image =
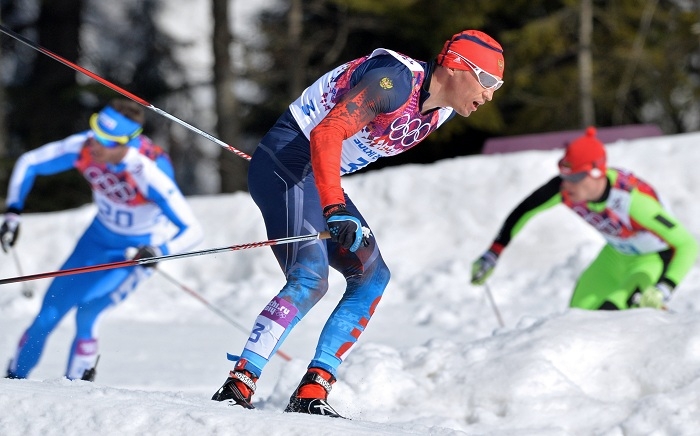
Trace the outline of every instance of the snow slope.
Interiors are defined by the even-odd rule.
[[[164,262],[158,267],[226,313],[244,328],[233,325],[158,274],[104,319],[101,330],[101,359],[95,384],[61,378],[74,328],[70,313],[48,342],[43,358],[29,380],[0,380],[0,435],[164,435],[181,434],[354,435],[700,435],[700,270],[698,262],[678,289],[668,312],[637,310],[615,313],[566,309],[575,279],[602,247],[602,238],[562,205],[535,218],[505,252],[488,286],[506,325],[501,329],[483,288],[469,285],[470,264],[489,244],[508,212],[527,194],[554,175],[561,151],[535,151],[513,154],[459,158],[431,164],[395,167],[344,178],[344,186],[370,223],[392,273],[392,280],[370,325],[342,367],[329,402],[351,421],[283,413],[284,406],[307,366],[324,322],[343,292],[342,279],[334,273],[329,293],[294,330],[281,349],[294,359],[273,358],[259,382],[255,411],[209,401],[232,367],[225,354],[240,352],[255,317],[284,281],[268,247]],[[631,169],[658,188],[678,216],[696,236],[700,234],[700,205],[694,195],[700,185],[698,133],[616,143],[609,147],[609,165]],[[25,274],[56,270],[68,254],[94,212],[92,205],[58,213],[25,215],[17,251]],[[213,248],[266,239],[260,216],[249,196],[241,194],[189,198],[207,233],[201,248]],[[0,362],[10,360],[19,337],[37,311],[48,280],[0,286]],[[0,278],[19,275],[12,256],[0,253]],[[20,295],[24,285],[37,292],[31,300]]]

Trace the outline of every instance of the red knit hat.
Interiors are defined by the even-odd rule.
[[[584,173],[596,178],[603,176],[606,170],[606,153],[603,142],[596,138],[596,129],[593,127],[588,127],[584,135],[571,142],[567,147],[565,155],[559,162],[559,166],[560,174],[565,177],[576,174]]]
[[[466,30],[452,36],[450,40],[446,41],[441,52],[437,57],[437,64],[447,67],[462,70],[467,70],[470,68],[458,55],[462,56],[467,59],[478,67],[491,74],[498,77],[503,78],[504,70],[504,63],[503,50],[501,46],[497,41],[481,31],[473,30]]]

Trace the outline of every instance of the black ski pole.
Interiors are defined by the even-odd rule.
[[[313,234],[275,239],[263,241],[196,251],[166,255],[140,259],[133,259],[102,264],[55,271],[22,276],[2,279],[0,279],[0,285],[18,282],[71,275],[125,267],[144,265],[164,261],[218,253],[229,251],[245,250],[246,249],[285,244],[307,241],[317,239],[329,239],[331,234],[327,231]]]

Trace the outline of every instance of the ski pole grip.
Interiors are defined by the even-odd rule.
[[[318,239],[330,239],[330,232],[328,231],[323,231],[318,234]]]

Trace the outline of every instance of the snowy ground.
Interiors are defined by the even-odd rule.
[[[522,197],[555,174],[560,151],[460,158],[429,165],[398,166],[344,179],[344,185],[370,223],[392,272],[392,280],[368,329],[341,368],[330,402],[351,421],[281,413],[311,358],[320,329],[342,292],[342,279],[333,274],[329,294],[294,330],[281,349],[294,358],[290,363],[275,356],[261,378],[254,412],[209,401],[231,367],[225,352],[239,353],[248,334],[226,321],[189,294],[157,274],[104,320],[101,331],[101,358],[95,383],[62,379],[74,323],[70,314],[50,339],[45,354],[29,380],[0,380],[0,435],[170,435],[174,434],[361,435],[433,434],[438,435],[700,435],[700,262],[678,288],[669,313],[649,310],[604,313],[566,310],[575,278],[602,247],[602,238],[562,206],[536,217],[507,249],[489,285],[506,326],[501,329],[483,288],[469,285],[469,265],[489,244],[506,215]],[[284,281],[268,248],[259,248],[161,263],[159,267],[247,328]],[[700,206],[695,194],[700,186],[700,133],[615,144],[609,148],[609,164],[633,170],[661,190],[675,212],[697,237],[700,233]],[[93,214],[92,206],[58,213],[25,215],[17,251],[25,274],[55,270],[66,257]],[[201,249],[265,240],[260,214],[246,194],[190,198],[207,232]],[[37,311],[48,280],[27,283],[38,295],[29,300],[21,295],[23,284],[0,285],[0,365],[10,359],[20,335]],[[0,278],[19,275],[11,256],[0,253]]]

